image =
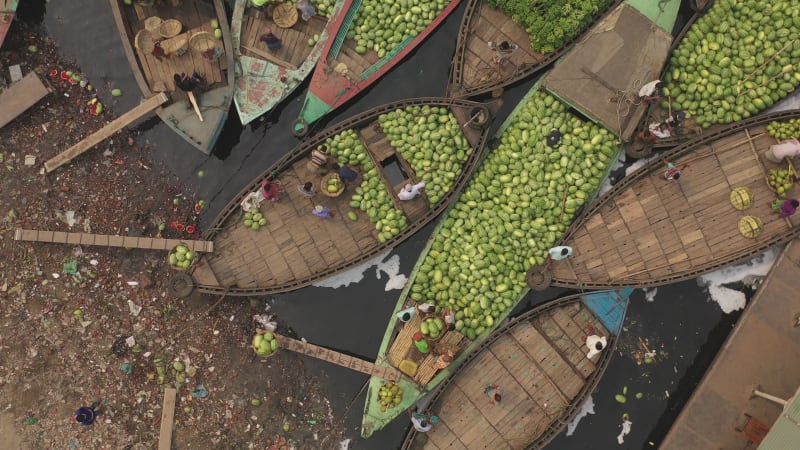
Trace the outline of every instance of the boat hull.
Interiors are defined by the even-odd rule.
[[[157,6],[125,5],[119,0],[111,0],[112,13],[120,33],[124,51],[143,96],[148,97],[157,92],[166,92],[170,98],[169,104],[156,110],[156,114],[178,135],[205,154],[210,154],[227,119],[233,97],[234,73],[230,69],[233,65],[233,53],[227,17],[221,0],[213,0],[205,2],[183,2],[175,7],[160,2]],[[218,54],[210,59],[201,56],[199,52],[187,46],[185,53],[176,52],[168,58],[158,59],[146,49],[136,48],[135,37],[144,27],[142,17],[148,18],[156,15],[164,19],[175,18],[182,22],[183,35],[189,38],[204,32],[213,36],[214,30],[210,24],[212,19],[218,22],[222,36],[221,44],[217,39]],[[197,89],[194,94],[202,119],[198,115],[185,93],[176,88],[172,79],[173,74],[182,72],[190,74],[196,70],[205,78],[205,90]]]
[[[787,163],[775,164],[763,155],[777,141],[766,133],[766,125],[772,121],[800,117],[800,110],[761,115],[724,128],[711,135],[704,135],[664,154],[663,158],[684,169],[680,180],[665,180],[665,164],[660,160],[654,160],[629,175],[593,204],[569,230],[562,244],[573,247],[574,255],[552,267],[552,285],[598,289],[626,286],[655,286],[690,279],[757,255],[770,248],[787,242],[800,234],[800,219],[796,215],[783,220],[770,208],[777,195],[767,183],[769,169],[787,169]],[[749,189],[750,207],[740,211],[731,206],[731,190],[738,187]],[[745,237],[740,230],[740,222],[745,215],[758,217],[762,224],[755,238]],[[796,198],[800,192],[796,184],[786,196]]]
[[[17,7],[18,7],[18,0],[3,0],[3,2],[0,6],[0,47],[1,47],[14,19]]]
[[[440,417],[432,430],[426,433],[419,433],[412,427],[404,441],[401,449],[442,448],[450,446],[461,448],[541,448],[566,427],[595,388],[614,354],[632,289],[605,291],[571,295],[539,306],[515,318],[493,333],[453,370],[452,376],[440,385],[426,401],[425,413]],[[607,346],[598,354],[588,358],[585,340],[590,335],[607,337]],[[499,405],[492,405],[485,393],[486,384],[496,384],[504,397]]]

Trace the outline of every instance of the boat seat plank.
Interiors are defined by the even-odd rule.
[[[569,399],[574,398],[580,390],[583,383],[581,379],[561,356],[553,348],[541,334],[536,330],[532,324],[526,322],[514,328],[511,333],[516,340],[520,342],[534,342],[538,343],[531,346],[526,346],[525,349],[549,377],[558,383],[559,390],[563,392]]]
[[[546,314],[541,314],[534,322],[537,328],[549,341],[573,370],[584,378],[594,370],[594,367],[588,368],[582,364],[586,358],[584,353],[580,348],[581,342],[576,342],[560,328],[553,318]]]
[[[440,415],[448,418],[448,425],[453,433],[458,436],[460,441],[468,448],[473,441],[482,442],[487,439],[491,441],[499,437],[499,433],[495,429],[482,413],[481,409],[490,402],[484,394],[484,399],[486,402],[479,405],[474,404],[466,393],[457,384],[452,384],[450,391],[443,396],[442,405],[456,405],[454,409],[444,409],[440,411]]]

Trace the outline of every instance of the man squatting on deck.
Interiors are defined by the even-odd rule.
[[[402,190],[398,194],[398,199],[404,201],[411,200],[415,198],[420,195],[421,191],[425,186],[424,182],[420,181],[419,183],[413,185],[411,184],[406,184]]]

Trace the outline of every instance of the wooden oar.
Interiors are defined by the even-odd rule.
[[[189,99],[198,117],[201,122],[204,122],[204,119],[202,115],[193,92],[189,91],[190,92],[187,92]]]

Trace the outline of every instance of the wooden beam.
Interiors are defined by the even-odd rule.
[[[196,99],[194,95],[191,91],[188,91],[187,94],[196,114],[201,122],[204,122],[204,119],[197,103]]]
[[[76,244],[91,246],[97,246],[131,248],[150,250],[168,251],[178,245],[184,245],[194,252],[210,253],[214,251],[213,241],[170,239],[95,234],[68,232],[60,232],[24,229],[19,228],[15,230],[14,240],[19,241],[38,242],[62,244]]]
[[[30,72],[20,80],[7,87],[0,95],[0,128],[3,127],[36,103],[53,90],[44,84],[35,72]]]
[[[282,60],[270,54],[259,49],[247,46],[241,45],[242,48],[255,54],[273,63],[281,66],[291,70],[297,70],[298,67],[288,62]]]
[[[177,392],[175,388],[170,387],[164,389],[164,400],[162,406],[162,412],[159,438],[158,445],[158,450],[171,450],[171,445],[172,431],[176,401],[176,396]]]
[[[75,158],[114,134],[126,126],[156,109],[162,104],[169,100],[168,96],[162,92],[147,99],[143,102],[75,145],[45,162],[45,169],[49,173],[61,166],[66,164]]]

